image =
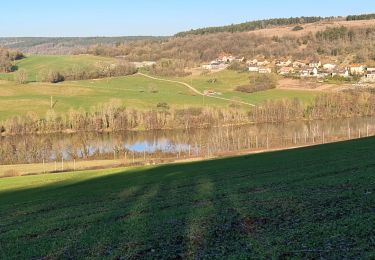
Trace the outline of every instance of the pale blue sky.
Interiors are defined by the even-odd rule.
[[[350,14],[375,13],[375,5],[374,0],[311,0],[307,1],[299,0],[158,0],[17,0],[7,1],[0,2],[0,36],[116,36],[139,35],[171,35],[180,31],[195,28],[228,24],[266,18],[305,16],[344,16]]]

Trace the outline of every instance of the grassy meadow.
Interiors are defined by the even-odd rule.
[[[104,61],[109,62],[113,62],[116,60],[112,58],[101,57],[89,55],[30,55],[25,58],[20,60],[15,63],[16,69],[25,69],[28,74],[28,82],[34,82],[38,81],[38,75],[40,71],[45,70],[50,70],[62,71],[66,69],[75,66],[85,68],[93,66],[98,62]],[[7,80],[12,80],[14,77],[14,73],[0,73],[0,79]]]
[[[131,259],[209,258],[242,259],[249,258],[370,259],[375,258],[375,217],[374,213],[375,197],[375,159],[370,152],[375,148],[375,137],[301,149],[198,162],[151,167],[90,171],[62,174],[53,174],[0,179],[0,259],[47,259],[64,258]]]
[[[312,100],[317,94],[302,90],[293,90],[275,89],[253,93],[244,93],[234,90],[238,86],[248,84],[250,80],[249,79],[253,74],[246,72],[239,72],[228,70],[224,70],[219,72],[202,75],[196,75],[183,78],[174,78],[177,80],[190,84],[195,88],[202,92],[205,90],[212,90],[221,94],[220,96],[231,99],[233,98],[258,105],[268,99],[299,98],[302,102],[307,103],[311,102]],[[211,79],[216,79],[216,83],[210,83]]]
[[[58,112],[66,112],[71,108],[79,108],[88,109],[93,106],[106,102],[112,99],[120,99],[125,106],[135,108],[144,109],[155,108],[158,103],[165,102],[173,107],[206,106],[227,107],[230,102],[223,100],[199,96],[183,85],[175,83],[164,82],[146,78],[140,75],[96,80],[70,81],[55,84],[36,82],[38,71],[48,68],[59,70],[75,65],[84,67],[92,65],[101,60],[111,60],[107,58],[85,55],[76,56],[30,56],[18,62],[18,66],[28,71],[30,84],[20,85],[4,79],[13,77],[12,73],[0,75],[0,97],[0,121],[16,115],[22,115],[28,112],[33,112],[40,116],[44,116],[49,108],[51,95],[57,103],[54,109]],[[302,101],[307,103],[311,101],[316,94],[308,91],[290,90],[277,89],[248,94],[235,91],[236,86],[248,83],[250,74],[231,71],[223,71],[207,75],[192,76],[175,79],[189,84],[201,91],[212,89],[218,92],[222,93],[221,97],[239,100],[258,105],[270,99],[298,98]],[[208,82],[211,78],[216,78],[217,82],[213,84]],[[248,105],[243,107],[248,110]]]

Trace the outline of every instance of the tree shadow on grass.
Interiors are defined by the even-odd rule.
[[[318,233],[322,231],[310,223],[315,221],[321,226],[337,223],[333,216],[340,216],[345,222],[351,212],[360,211],[367,217],[372,208],[365,205],[374,197],[360,195],[352,201],[345,178],[355,179],[364,187],[370,187],[369,175],[352,174],[343,170],[357,162],[359,158],[353,149],[347,164],[335,166],[345,174],[336,179],[337,171],[332,171],[334,164],[312,172],[312,162],[322,162],[321,158],[311,159],[311,153],[325,154],[330,152],[329,148],[319,149],[309,149],[209,161],[162,166],[151,168],[139,168],[92,178],[86,180],[77,172],[78,180],[70,179],[40,187],[0,193],[0,259],[12,256],[20,258],[80,258],[84,257],[103,258],[207,258],[223,257],[227,258],[267,256],[271,257],[304,256],[300,254],[291,254],[290,250],[299,250],[302,242],[310,243],[311,238],[305,234],[299,241],[293,241],[307,232]],[[368,232],[352,230],[346,231],[340,230],[340,236],[347,240],[350,234],[363,242]],[[334,212],[335,207],[341,210],[346,208],[334,206],[340,194],[345,192],[346,204],[352,206],[351,211]],[[303,161],[293,166],[280,166],[288,157]],[[322,190],[330,188],[331,193],[322,198],[319,192],[311,191],[311,187]],[[373,163],[359,168],[358,172],[370,171]],[[315,217],[316,211],[333,219],[327,220]],[[333,229],[326,228],[325,235],[337,235]],[[314,237],[320,243],[325,243],[325,237]],[[283,256],[283,243],[288,244],[288,250]],[[354,253],[345,256],[361,256]],[[325,168],[328,174],[322,174]]]
[[[0,255],[6,256],[10,255],[32,257],[65,257],[127,255],[125,256],[164,255],[179,255],[184,251],[183,244],[185,217],[190,210],[190,206],[183,206],[184,202],[192,198],[198,170],[202,167],[194,164],[183,164],[148,168],[141,171],[136,169],[78,182],[67,180],[40,187],[15,191],[1,192],[0,197],[1,204],[0,239],[2,246]],[[214,162],[204,162],[205,167],[212,168]],[[24,247],[30,249],[26,252],[17,250]],[[18,245],[13,244],[17,239]]]

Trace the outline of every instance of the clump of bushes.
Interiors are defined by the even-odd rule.
[[[238,71],[242,71],[243,72],[248,71],[248,65],[247,67],[246,63],[242,63],[237,61],[233,62],[228,68],[230,70]]]
[[[250,78],[250,80],[249,84],[243,85],[236,87],[236,91],[247,93],[252,93],[276,88],[277,82],[276,78],[272,75],[260,74],[258,75],[254,75],[254,76]]]
[[[151,74],[159,76],[172,77],[182,77],[186,76],[191,75],[191,73],[185,71],[185,62],[181,60],[175,60],[163,59],[156,64],[152,66],[149,70]]]
[[[17,71],[14,75],[14,81],[18,84],[25,84],[27,82],[28,74],[26,70],[25,69],[21,69]]]
[[[17,51],[15,51],[3,48],[0,47],[0,72],[2,73],[6,73],[15,71],[17,68],[17,67],[13,65],[13,62],[20,59],[24,58],[24,56],[21,52]]]
[[[296,26],[291,30],[294,31],[299,31],[305,29],[301,26],[298,25]]]
[[[45,82],[56,83],[64,81],[65,78],[64,77],[60,72],[53,70],[43,70],[39,73],[38,78],[38,80],[42,82]]]

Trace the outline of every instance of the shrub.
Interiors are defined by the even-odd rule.
[[[47,70],[49,71],[44,70],[39,73],[39,81],[45,82],[56,83],[64,81],[64,77],[60,72],[52,70]]]
[[[276,84],[277,82],[274,76],[270,75],[266,75],[260,74],[261,75],[257,75],[253,78],[251,78],[250,83],[246,85],[243,85],[236,87],[236,91],[248,93],[252,93],[276,88]]]
[[[233,62],[228,68],[229,70],[240,71],[247,71],[248,69],[247,65],[245,63],[241,63],[236,61],[237,62]]]
[[[291,30],[294,31],[299,31],[305,29],[301,26],[298,25],[296,26]]]
[[[26,70],[25,69],[21,69],[19,70],[15,73],[14,78],[15,82],[19,84],[25,84],[27,81],[28,75]]]

